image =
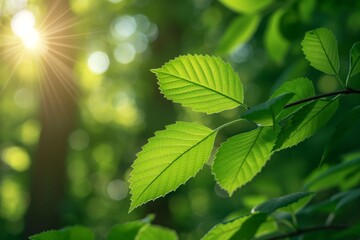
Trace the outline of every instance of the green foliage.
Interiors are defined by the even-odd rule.
[[[254,130],[231,137],[225,142],[221,146],[216,154],[212,170],[215,176],[215,178],[222,188],[226,190],[229,194],[231,196],[235,190],[253,179],[255,175],[259,173],[269,159],[276,140],[277,132],[271,128],[265,127],[261,127]]]
[[[261,11],[262,10],[269,6],[273,1],[274,0],[258,0],[254,2],[255,1],[247,0],[220,0],[220,2],[230,9],[236,12],[241,13],[249,14]]]
[[[189,55],[179,57],[165,64],[159,69],[151,70],[156,74],[159,81],[160,89],[165,97],[184,106],[190,107],[195,111],[210,113],[215,113],[236,107],[243,104],[243,88],[238,76],[233,70],[230,64],[226,64],[223,60],[217,57],[204,56],[200,55]]]
[[[246,15],[240,16],[233,20],[231,24],[227,29],[220,41],[219,46],[216,53],[221,54],[230,53],[236,49],[240,45],[248,41],[254,34],[257,29],[261,19],[259,15]]]
[[[136,239],[137,240],[177,240],[178,238],[176,232],[174,231],[163,227],[157,226],[152,225],[140,232]],[[126,238],[122,238],[120,239],[124,239]]]
[[[123,223],[115,225],[110,231],[107,237],[107,240],[113,240],[122,239],[135,240],[139,234],[141,232],[148,228],[149,228],[150,224],[154,217],[151,215],[146,218],[140,221],[138,221]]]
[[[355,75],[360,72],[360,42],[356,42],[352,47],[350,51],[350,65],[349,76],[351,77]]]
[[[340,65],[337,41],[331,31],[325,28],[319,28],[306,33],[302,43],[303,53],[312,66],[326,74],[335,75],[344,88],[333,92],[316,96],[313,82],[309,78],[302,77],[283,82],[266,101],[255,106],[247,107],[244,102],[244,87],[239,77],[231,65],[218,57],[206,55],[190,55],[180,56],[166,63],[161,67],[151,71],[156,74],[160,91],[167,99],[198,112],[210,114],[222,112],[242,106],[247,109],[236,116],[234,120],[225,123],[214,130],[197,123],[179,122],[166,126],[165,130],[157,131],[137,155],[129,177],[131,198],[130,212],[141,205],[161,197],[175,190],[199,172],[208,161],[211,167],[216,183],[231,196],[235,191],[251,181],[264,167],[274,153],[297,145],[315,134],[332,119],[339,106],[341,95],[360,92],[349,87],[349,79],[360,72],[360,42],[355,43],[350,51],[350,65],[346,81],[342,80],[339,73]],[[249,214],[215,225],[203,238],[204,240],[219,239],[240,239],[266,238],[276,239],[297,236],[310,230],[302,230],[298,220],[302,216],[319,210],[330,213],[323,227],[328,227],[331,217],[344,209],[346,205],[360,199],[360,189],[353,189],[360,181],[357,174],[360,168],[360,158],[357,156],[330,167],[322,166],[307,180],[304,189],[308,191],[322,191],[332,188],[343,190],[317,205],[307,206],[313,200],[314,192],[297,192],[269,200],[253,208]],[[316,1],[310,0],[277,6],[273,0],[244,1],[219,0],[223,4],[241,15],[237,16],[226,30],[217,50],[219,54],[230,54],[240,45],[250,40],[261,24],[262,19],[268,19],[264,32],[264,44],[269,57],[281,65],[290,52],[290,43],[282,31],[282,18],[292,16],[291,5],[298,4],[298,14],[308,20],[307,9],[313,9]],[[124,239],[145,240],[178,239],[177,234],[172,230],[151,224],[151,217],[144,220],[118,224],[109,231],[107,240]],[[29,238],[33,240],[71,240],[94,239],[94,235],[89,229],[82,227],[71,227],[60,230],[44,232]],[[325,159],[347,131],[351,130],[360,119],[360,109],[358,105],[347,113],[339,123],[324,152],[322,159]],[[221,143],[211,161],[214,143],[219,132],[227,127],[247,120],[257,125],[256,129],[241,128],[243,132],[236,132]],[[350,228],[337,236],[351,236],[358,231]],[[266,18],[266,10],[276,6],[276,12]],[[289,235],[284,237],[282,232]]]
[[[267,25],[265,34],[264,39],[264,43],[267,51],[269,55],[276,63],[281,64],[282,64],[287,53],[289,49],[290,45],[289,41],[285,38],[281,32],[280,27],[280,21],[283,16],[285,13],[285,9],[281,8],[272,15]]]
[[[322,171],[321,172],[321,168],[318,173],[312,176],[306,181],[305,188],[311,191],[318,191],[327,189],[336,186],[341,186],[346,178],[348,181],[350,177],[355,173],[357,173],[360,168],[360,156],[356,155],[354,157],[337,165],[331,167]]]
[[[272,98],[276,97],[282,94],[290,93],[294,93],[294,95],[289,101],[289,103],[293,103],[307,98],[313,97],[315,94],[315,92],[313,84],[309,79],[305,78],[298,78],[284,83],[278,88],[277,88],[270,98]],[[298,110],[298,109],[307,104],[308,103],[303,103],[292,107],[284,109],[283,110],[278,116],[278,120],[281,120],[292,114]]]
[[[39,234],[34,235],[30,237],[30,240],[93,240],[95,239],[94,235],[91,231],[91,230],[85,227],[79,226],[72,226],[74,227],[70,227],[59,230],[54,230],[43,232]]]
[[[253,208],[252,211],[254,213],[265,213],[269,214],[281,208],[286,207],[299,201],[300,200],[313,194],[314,193],[308,192],[297,192],[299,193],[294,193],[284,196],[277,198],[271,199]]]
[[[263,103],[246,110],[240,117],[213,130],[196,124],[181,122],[169,126],[163,131],[157,132],[139,154],[133,165],[133,170],[130,177],[132,198],[130,210],[148,201],[155,199],[172,191],[192,177],[199,171],[210,156],[217,132],[230,125],[248,120],[257,124],[258,128],[235,135],[222,143],[215,154],[212,169],[216,182],[231,195],[239,188],[252,180],[262,169],[270,158],[273,152],[292,147],[312,136],[332,118],[339,106],[339,99],[342,94],[358,93],[358,91],[350,88],[328,94],[317,96],[312,82],[306,78],[298,78],[284,83]],[[220,58],[198,55],[187,55],[175,59],[167,63],[161,68],[154,71],[158,78],[161,91],[167,98],[198,111],[209,113],[219,112],[243,105],[243,86],[229,64],[225,64]],[[263,223],[265,230],[268,217],[289,226],[296,226],[296,214],[308,210],[306,206],[315,194],[311,192],[299,192],[269,200],[255,207],[250,214],[216,225],[202,239],[251,239],[255,236],[269,233],[268,237],[277,237],[276,233],[261,230]],[[313,67],[328,74],[334,74],[342,84],[338,74],[340,66],[337,43],[334,36],[328,29],[322,28],[307,32],[302,43],[305,56]],[[344,178],[359,168],[358,157],[321,172],[311,178],[305,186],[305,189],[320,190],[334,185],[339,177]],[[281,9],[272,16],[267,31],[267,47],[277,62],[281,62],[287,52],[288,44],[279,31],[279,22],[285,10]],[[254,20],[252,15],[239,17],[229,29],[220,47],[221,52],[229,52],[244,39],[247,34],[253,34],[256,26],[249,26],[236,36],[236,28]],[[324,158],[348,129],[359,120],[359,108],[357,107],[344,116],[325,151]],[[360,196],[359,190],[334,195],[334,199],[342,199],[334,209],[338,209]],[[357,44],[352,47],[349,77],[358,72],[358,59]],[[273,214],[278,208],[291,214],[292,221],[288,220],[290,214],[280,215]]]
[[[213,240],[222,239],[226,240],[231,239],[251,239],[256,231],[260,224],[266,220],[266,214],[260,214],[248,215],[223,223],[217,225],[208,232],[201,240]],[[250,230],[247,227],[247,222],[251,222]],[[233,238],[234,234],[238,236],[238,238]],[[244,235],[240,235],[240,233],[244,233]]]
[[[346,114],[338,124],[334,133],[330,139],[329,142],[325,148],[324,151],[321,162],[322,161],[328,156],[328,155],[333,148],[339,143],[343,136],[353,128],[355,124],[359,122],[360,118],[360,106],[354,108]]]
[[[302,40],[303,51],[307,60],[309,60],[310,64],[315,68],[325,73],[330,74],[338,75],[340,67],[340,63],[339,59],[338,48],[336,40],[334,36],[330,30],[325,28],[320,28],[307,32],[303,41]]]
[[[312,135],[329,121],[337,109],[338,107],[338,99],[333,99],[329,100],[321,100],[312,102],[303,107],[292,116],[289,122],[281,131],[278,138],[276,145],[276,150],[279,150],[291,147],[296,145]]]
[[[273,126],[276,122],[275,120],[282,111],[285,106],[289,101],[289,100],[293,98],[295,94],[290,92],[291,93],[288,92],[269,99],[269,100],[264,103],[254,107],[247,111],[242,115],[242,118],[252,121],[262,126]]]
[[[197,172],[201,169],[210,156],[217,131],[212,130],[206,127],[194,123],[176,122],[178,123],[167,126],[165,130],[156,132],[154,137],[150,139],[148,143],[144,146],[142,151],[138,154],[136,159],[132,166],[133,170],[130,177],[131,201],[130,211],[144,203],[162,196],[175,189],[186,182],[190,178],[195,176]]]

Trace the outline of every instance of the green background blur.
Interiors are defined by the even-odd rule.
[[[178,120],[198,122],[210,127],[216,127],[239,116],[242,110],[236,109],[213,115],[195,113],[167,100],[159,93],[155,76],[149,70],[160,66],[167,61],[183,54],[215,54],[221,39],[232,20],[239,15],[214,0],[70,0],[69,5],[74,16],[71,27],[79,47],[73,49],[73,74],[79,93],[76,98],[75,122],[67,140],[65,193],[59,204],[52,206],[60,214],[61,222],[58,227],[73,225],[83,225],[92,228],[101,240],[114,224],[139,219],[150,213],[157,214],[154,223],[169,227],[177,231],[181,239],[198,239],[214,225],[227,217],[246,213],[255,205],[269,198],[300,191],[304,180],[318,165],[323,148],[331,134],[336,122],[344,112],[359,102],[359,96],[347,96],[333,120],[312,138],[294,148],[276,154],[259,175],[230,198],[216,184],[207,164],[196,177],[165,197],[149,203],[128,214],[129,202],[128,176],[137,153],[153,133]],[[246,43],[239,46],[231,53],[222,55],[237,71],[245,88],[245,103],[250,106],[263,102],[281,82],[304,76],[313,80],[319,94],[339,89],[336,78],[326,76],[310,67],[302,55],[300,43],[306,31],[319,27],[328,27],[338,39],[342,74],[347,72],[348,52],[353,43],[360,40],[360,1],[310,0],[302,1],[278,0],[262,13],[262,20],[254,36]],[[30,192],[32,164],[39,148],[39,138],[42,127],[39,115],[42,101],[39,75],[34,74],[30,64],[14,64],[5,54],[12,31],[10,26],[12,17],[25,8],[34,12],[38,22],[46,13],[45,0],[1,0],[0,5],[1,26],[0,31],[0,191],[0,239],[19,239],[28,221],[37,221],[25,218],[31,196]],[[264,44],[264,36],[269,26],[270,19],[279,8],[285,11],[278,23],[279,32],[288,45],[285,55],[275,58],[270,56]],[[346,136],[328,159],[331,164],[339,162],[339,156],[350,151],[359,150],[359,142],[354,140],[354,135],[358,139],[360,128],[356,126],[351,136]],[[252,124],[228,128],[217,138],[216,146],[227,137],[252,128]],[[353,82],[360,82],[359,74]]]

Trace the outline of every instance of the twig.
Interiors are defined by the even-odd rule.
[[[278,240],[292,237],[302,235],[306,233],[307,233],[326,230],[330,231],[343,230],[348,228],[350,226],[344,225],[334,225],[328,226],[324,225],[326,226],[315,226],[306,228],[298,229],[295,231],[287,233],[274,236],[271,236],[267,238],[261,238],[259,239],[266,240]]]
[[[352,88],[348,88],[346,89],[329,93],[324,94],[311,97],[300,100],[286,105],[284,108],[288,108],[304,103],[314,100],[331,96],[341,95],[354,94],[360,94],[360,90],[350,89]]]

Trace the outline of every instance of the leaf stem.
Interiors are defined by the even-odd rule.
[[[333,225],[329,226],[314,226],[306,228],[298,229],[295,231],[283,234],[261,238],[258,239],[267,240],[275,240],[291,238],[292,237],[301,235],[312,232],[327,230],[334,230],[332,231],[339,230],[343,230],[348,228],[350,226],[344,225]]]
[[[288,104],[284,107],[284,109],[288,108],[304,103],[319,99],[327,97],[340,95],[355,94],[360,94],[360,90],[358,90],[350,88],[346,88],[346,89],[341,90],[324,94],[319,95],[307,98]],[[223,129],[224,128],[239,122],[244,120],[246,119],[239,118],[241,119],[237,119],[224,124],[215,129],[214,131],[218,131]]]
[[[218,131],[226,127],[234,124],[241,121],[246,120],[241,118],[239,119],[237,119],[224,124],[215,129],[214,131]]]
[[[360,90],[356,90],[351,88],[346,88],[346,89],[333,92],[328,93],[315,96],[303,99],[286,105],[284,108],[284,109],[288,108],[304,103],[314,100],[323,98],[331,96],[341,95],[354,94],[360,94]]]

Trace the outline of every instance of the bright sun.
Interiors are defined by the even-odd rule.
[[[19,12],[12,18],[11,25],[14,34],[20,38],[25,48],[29,50],[38,50],[41,46],[41,36],[39,32],[35,27],[35,18],[32,12],[31,12],[27,10],[23,10]]]

